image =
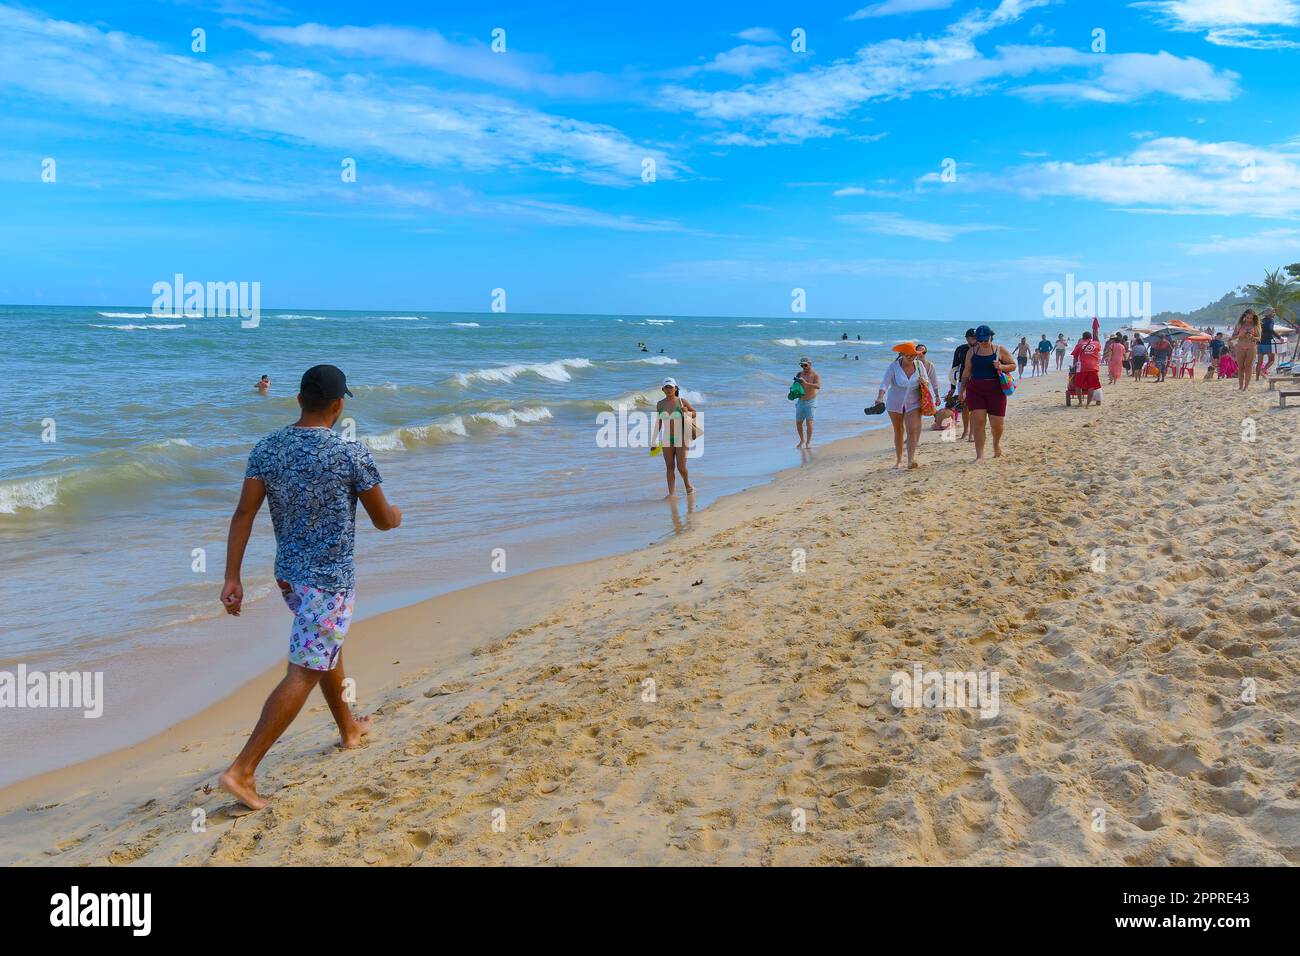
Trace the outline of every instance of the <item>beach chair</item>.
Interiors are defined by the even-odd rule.
[[[1282,386],[1278,389],[1279,399],[1279,408],[1287,408],[1287,398],[1300,398],[1300,381],[1297,381],[1292,384]]]

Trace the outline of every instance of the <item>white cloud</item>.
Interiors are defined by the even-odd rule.
[[[834,191],[832,195],[837,197],[856,196],[863,196],[867,194],[867,190],[862,187],[844,187]]]
[[[1300,42],[1295,41],[1243,27],[1244,28],[1225,28],[1210,30],[1205,37],[1206,41],[1215,45],[1226,47],[1259,50],[1300,48]]]
[[[676,75],[686,77],[702,72],[724,73],[745,77],[751,76],[757,72],[779,68],[787,58],[787,52],[782,46],[745,44],[718,54],[705,64],[676,71]]]
[[[1040,83],[1011,91],[1034,97],[1084,98],[1103,102],[1127,102],[1157,93],[1193,100],[1220,100],[1233,95],[1237,75],[1191,57],[1182,58],[1168,54],[1094,54],[1059,46],[1005,45],[986,55],[976,48],[975,40],[1000,26],[1010,23],[1051,0],[1004,0],[995,10],[967,13],[937,36],[882,40],[861,48],[853,57],[729,89],[704,89],[678,84],[660,90],[662,107],[690,113],[722,128],[715,139],[723,144],[759,146],[775,143],[797,143],[844,133],[839,123],[866,104],[901,99],[923,94],[978,94],[1006,86],[1031,74],[1071,72],[1072,76],[1054,83]]]
[[[364,57],[424,67],[448,74],[514,89],[539,91],[550,94],[590,95],[606,85],[604,79],[594,74],[559,76],[548,73],[541,59],[524,52],[493,53],[485,43],[463,44],[452,42],[433,29],[385,26],[330,26],[317,23],[308,23],[291,26],[276,26],[234,22],[239,27],[264,40],[302,48],[321,49],[352,57]]]
[[[659,150],[639,144],[611,126],[550,114],[494,95],[453,93],[386,79],[349,74],[335,77],[313,70],[259,63],[242,65],[166,53],[150,41],[95,26],[51,19],[20,8],[0,6],[0,90],[17,91],[64,113],[75,109],[124,123],[167,120],[191,124],[222,133],[307,144],[342,156],[373,157],[427,167],[449,167],[472,171],[530,169],[607,184],[639,185],[642,159],[655,157],[658,177],[671,179],[680,169]]]
[[[1298,48],[1300,42],[1260,31],[1256,27],[1294,27],[1300,25],[1300,0],[1156,0],[1130,4],[1136,8],[1152,11],[1173,30],[1184,32],[1205,32],[1204,39],[1218,46],[1258,50]]]
[[[1230,237],[1215,235],[1201,242],[1187,243],[1182,246],[1189,255],[1220,255],[1238,253],[1246,253],[1266,255],[1295,250],[1300,250],[1300,230],[1287,228],[1265,230],[1244,236]]]
[[[943,224],[906,218],[896,213],[886,213],[843,214],[836,217],[840,221],[861,226],[869,231],[881,234],[948,243],[962,235],[969,233],[999,230],[1007,227],[983,224]]]
[[[996,176],[967,176],[965,187],[1014,189],[1028,196],[1064,196],[1100,202],[1132,211],[1287,219],[1300,217],[1300,142],[1260,147],[1236,142],[1203,142],[1188,138],[1163,137],[1144,142],[1126,155],[1084,163],[1052,162],[1009,170]]]
[[[884,0],[858,10],[846,18],[850,21],[927,11],[946,9],[952,6],[955,0]]]
[[[1082,268],[1082,263],[1069,257],[1049,256],[1032,256],[1008,260],[975,261],[910,257],[902,259],[883,258],[782,260],[762,257],[680,261],[667,264],[639,277],[671,279],[706,279],[710,281],[780,282],[798,282],[821,276],[902,278],[922,282],[945,280],[960,282],[993,282],[1014,277],[1056,275]]]
[[[1218,27],[1262,25],[1295,25],[1300,22],[1300,3],[1295,0],[1157,0],[1130,4],[1134,8],[1151,10],[1159,14],[1176,29],[1194,31]]]
[[[1236,91],[1237,73],[1218,70],[1207,62],[1191,57],[1181,58],[1163,51],[1159,53],[1088,54],[1102,57],[1099,72],[1084,80],[1025,86],[1015,91],[1020,95],[1035,98],[1075,99],[1095,102],[1126,103],[1154,94],[1166,94],[1190,101],[1219,101],[1231,99]]]
[[[737,33],[735,37],[753,43],[784,43],[783,38],[774,30],[764,27],[751,27]]]

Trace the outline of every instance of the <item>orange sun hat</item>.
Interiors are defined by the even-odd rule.
[[[899,343],[892,347],[892,350],[902,355],[914,357],[918,354],[916,344],[911,341]]]

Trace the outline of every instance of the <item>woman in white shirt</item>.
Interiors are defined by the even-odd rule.
[[[915,457],[921,429],[920,388],[923,375],[928,379],[932,399],[937,401],[938,391],[937,375],[932,364],[919,356],[915,343],[905,342],[893,347],[900,357],[890,364],[883,375],[876,402],[884,401],[893,427],[896,456],[896,469],[902,469],[904,447],[906,447],[908,469],[919,467]]]

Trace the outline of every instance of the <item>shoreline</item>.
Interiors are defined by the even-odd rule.
[[[273,805],[243,824],[225,813],[228,797],[202,791],[238,749],[279,666],[215,705],[140,744],[0,790],[0,816],[7,832],[6,862],[319,862],[334,851],[305,830],[341,828],[348,848],[335,862],[849,862],[847,845],[774,851],[773,792],[742,809],[703,811],[707,802],[727,803],[733,785],[772,787],[771,776],[755,778],[755,762],[785,763],[814,748],[821,768],[844,766],[844,780],[822,787],[811,822],[891,797],[892,814],[933,783],[869,757],[845,759],[854,745],[847,729],[790,726],[791,712],[847,705],[867,721],[878,750],[925,746],[865,690],[872,681],[834,679],[822,690],[816,660],[828,654],[857,655],[905,630],[906,644],[948,641],[921,617],[916,625],[888,611],[901,586],[938,621],[951,613],[907,567],[915,558],[893,540],[902,505],[915,498],[918,546],[944,574],[974,581],[934,506],[955,493],[935,483],[978,489],[1002,508],[1033,515],[1039,495],[1062,507],[1073,496],[1032,474],[1058,465],[1017,428],[1061,422],[1060,375],[1020,382],[1008,420],[1008,459],[972,468],[969,445],[950,448],[923,434],[920,471],[900,474],[887,471],[888,430],[824,445],[810,465],[783,470],[766,483],[718,500],[696,515],[665,555],[656,547],[491,582],[359,621],[348,666],[364,711],[383,698],[375,739],[359,751],[336,752],[323,703],[313,701],[266,761],[264,785]],[[1119,412],[1165,415],[1173,392],[1201,388],[1221,405],[1258,404],[1268,399],[1262,387],[1238,401],[1213,383],[1171,381],[1163,385],[1122,383],[1100,409],[1069,411],[1077,428],[1094,427],[1084,416],[1115,424]],[[521,836],[474,849],[469,823],[500,801],[528,819],[558,798],[573,804],[565,811],[545,810]],[[662,696],[678,698],[673,715],[636,716],[637,660],[657,662]],[[643,801],[617,782],[644,772],[665,775],[657,798],[669,834],[631,814]],[[1055,808],[1041,769],[998,785],[1032,817]],[[807,578],[789,584],[788,558],[768,552],[773,536],[841,550],[829,566],[810,547]],[[733,711],[792,729],[747,758],[721,743],[759,731],[723,717]],[[378,851],[357,843],[342,804],[384,809]],[[924,858],[952,863],[961,843],[923,812]],[[1235,859],[1297,862],[1294,819],[1281,818],[1280,857],[1247,840]],[[1184,775],[1215,774],[1211,752],[1167,759],[1140,741],[1139,762],[1190,764]],[[1015,735],[1035,734],[1045,715],[1022,725],[1023,688],[1008,692]],[[1118,859],[1080,838],[1061,852],[1114,863]],[[939,718],[950,746],[979,730],[951,717]],[[1072,589],[1060,568],[1047,568],[1053,599],[1068,604]],[[446,766],[422,786],[406,779],[428,755]],[[1009,499],[981,475],[995,469],[1031,502]],[[975,636],[958,642],[964,655],[997,652],[998,641]],[[854,545],[840,512],[859,511],[869,535]],[[1037,557],[1011,541],[1013,576]],[[190,811],[206,807],[208,834],[189,834]],[[662,811],[671,791],[693,790],[685,809]],[[437,823],[399,822],[427,805]],[[788,606],[822,627],[805,636]],[[609,705],[608,694],[622,684],[634,703]],[[1053,617],[1005,611],[1023,626]],[[1032,860],[1004,833],[1014,863]],[[1255,814],[1266,801],[1250,793],[1242,814]],[[869,571],[875,583],[869,596],[853,586]],[[963,586],[953,593],[962,609],[971,599]],[[299,815],[305,808],[323,817],[309,825]],[[693,820],[675,839],[672,820]],[[1177,862],[1175,856],[1135,857],[1148,862]],[[629,751],[618,742],[633,735],[642,741]],[[793,667],[775,686],[766,676]],[[586,751],[612,747],[599,761]],[[891,843],[889,826],[872,837]],[[1082,693],[1067,680],[1059,692]],[[695,768],[676,773],[676,759]],[[895,500],[876,493],[894,486]]]
[[[721,503],[754,493],[808,467],[800,463],[778,469],[739,491],[722,495],[698,510],[691,510],[681,528],[663,532],[645,546],[614,551],[573,563],[554,564],[421,597],[400,604],[402,592],[413,590],[408,583],[394,584],[391,589],[379,591],[372,603],[382,607],[358,616],[348,634],[348,647],[358,647],[361,640],[372,640],[367,631],[377,628],[385,632],[377,638],[380,647],[361,646],[352,652],[355,658],[373,650],[417,652],[391,636],[386,622],[425,607],[449,618],[470,617],[475,624],[509,632],[519,626],[510,612],[499,613],[488,609],[512,604],[501,600],[507,589],[521,587],[529,594],[551,578],[583,577],[593,566],[643,553],[697,527],[702,517],[713,513]],[[217,718],[236,706],[246,708],[250,728],[267,693],[283,675],[282,658],[211,703],[176,720],[165,729],[109,751],[0,785],[0,819],[22,802],[53,796],[45,788],[47,781],[56,788],[63,785],[62,777],[84,768],[89,771],[116,764],[116,757],[135,761],[138,751],[156,754],[191,732],[205,737],[215,730],[235,733],[237,729]],[[892,446],[887,427],[869,427],[857,436],[837,439],[814,449],[818,457],[845,452],[845,445],[866,445],[868,454],[883,453]],[[258,642],[280,641],[284,616],[276,600],[263,600],[252,609],[265,632]],[[437,658],[470,654],[477,645],[473,642],[456,642],[448,656],[435,651]],[[351,678],[358,662],[350,658],[346,663]],[[324,709],[310,701],[302,713]],[[655,472],[653,480],[662,484],[662,474]],[[677,501],[684,504],[687,500],[679,493]],[[368,670],[364,659],[359,666]]]

